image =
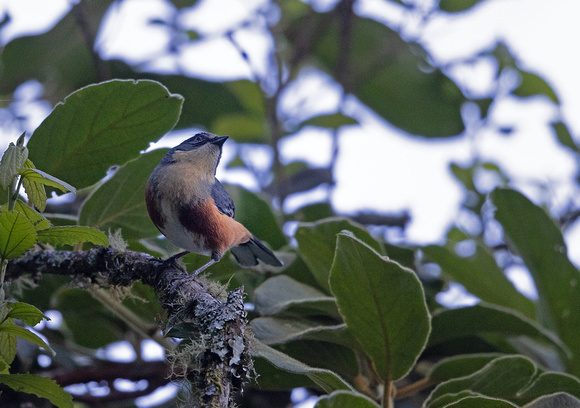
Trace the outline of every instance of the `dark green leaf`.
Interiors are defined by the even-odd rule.
[[[336,297],[340,312],[351,333],[355,336],[369,357],[373,360],[376,370],[384,381],[394,381],[406,375],[415,363],[420,353],[426,345],[430,330],[430,318],[421,284],[414,272],[380,256],[376,251],[347,231],[338,234],[336,252],[330,277],[331,290]]]
[[[355,345],[355,340],[346,329],[345,324],[328,325],[309,319],[303,317],[299,319],[294,318],[260,317],[252,320],[250,326],[257,339],[268,345],[282,344],[287,342],[301,339],[310,340],[320,340],[350,346]]]
[[[566,245],[561,232],[556,225],[543,210],[535,205],[519,192],[507,189],[496,189],[491,195],[492,200],[497,208],[495,216],[502,226],[508,240],[515,248],[532,275],[538,294],[538,318],[543,326],[556,332],[561,340],[573,351],[580,350],[580,333],[577,329],[580,325],[580,304],[580,273],[568,258]],[[580,355],[576,353],[567,363],[569,373],[580,375]]]
[[[354,125],[358,123],[355,119],[339,112],[332,114],[322,115],[316,116],[305,121],[300,124],[301,127],[311,126],[318,127],[326,128],[337,129],[343,126]]]
[[[21,302],[14,302],[8,304],[10,310],[7,316],[9,318],[22,320],[23,323],[30,326],[34,326],[39,323],[44,319],[51,320],[33,305]]]
[[[563,146],[567,147],[573,151],[573,152],[577,153],[579,149],[574,140],[568,128],[565,123],[561,122],[551,122],[551,126],[558,140]]]
[[[539,95],[544,95],[551,99],[554,103],[559,104],[559,100],[553,89],[551,87],[544,79],[537,75],[526,71],[520,71],[521,81],[518,87],[513,92],[514,95],[521,97],[527,97]]]
[[[36,231],[34,227],[23,213],[13,210],[0,213],[0,258],[5,259],[13,259],[21,256],[35,244],[37,235]]]
[[[381,244],[374,239],[363,226],[353,223],[346,219],[342,218],[330,218],[311,223],[305,223],[300,225],[295,234],[295,237],[298,243],[300,254],[310,269],[321,288],[329,292],[329,284],[328,282],[330,271],[334,258],[336,243],[336,234],[344,230],[351,231],[360,239],[379,252],[383,252]]]
[[[317,408],[377,408],[379,407],[374,401],[363,395],[357,393],[345,391],[335,391],[328,395],[325,395],[320,398],[314,407]]]
[[[580,400],[566,393],[557,393],[550,395],[546,395],[534,401],[529,404],[524,406],[524,408],[580,408]]]
[[[294,373],[305,375],[327,392],[331,392],[337,390],[341,390],[354,391],[351,386],[336,374],[329,370],[310,367],[258,341],[256,341],[250,350],[253,356],[263,358],[267,360],[272,364],[281,369]]]
[[[120,165],[138,156],[140,151],[172,129],[179,117],[183,100],[182,96],[170,94],[164,86],[153,81],[114,80],[85,87],[69,95],[62,104],[57,105],[52,112],[35,131],[28,144],[31,158],[35,165],[57,178],[66,179],[78,188],[85,188],[95,183],[105,176],[107,169],[114,165]]]
[[[535,306],[533,302],[518,292],[502,271],[497,265],[493,256],[481,244],[476,244],[476,250],[474,254],[468,257],[460,257],[444,247],[436,246],[429,246],[422,248],[423,252],[441,266],[443,273],[449,276],[455,281],[461,284],[472,294],[484,301],[516,310],[530,318],[535,318]]]
[[[513,310],[482,302],[474,306],[438,311],[433,314],[431,335],[428,342],[430,346],[446,341],[467,336],[494,333],[506,336],[526,336],[545,341],[553,345],[563,355],[568,355],[570,352],[564,343],[555,335],[534,321]]]
[[[113,0],[106,0],[84,4],[77,4],[48,32],[38,35],[25,36],[14,39],[8,43],[1,54],[2,70],[0,74],[0,94],[4,95],[13,93],[19,85],[31,79],[35,79],[44,85],[43,99],[48,99],[54,104],[71,92],[78,88],[97,81],[97,75],[91,47],[87,46],[85,29],[96,30],[99,26],[103,17]],[[83,16],[83,24],[79,24],[79,15]],[[49,171],[46,167],[38,166],[44,170]]]
[[[9,185],[18,174],[19,169],[23,167],[28,155],[28,149],[23,146],[17,146],[13,143],[10,143],[8,147],[4,153],[0,162],[0,185],[5,191]]]
[[[0,355],[4,361],[8,364],[12,364],[17,352],[17,337],[13,332],[0,330]],[[8,318],[0,327],[1,328],[5,325],[14,325],[13,319]]]
[[[529,402],[544,395],[551,394],[558,392],[565,392],[574,396],[580,399],[580,380],[573,376],[565,373],[555,372],[544,372],[539,375],[532,383],[519,393],[518,398],[523,403]]]
[[[446,408],[517,408],[518,406],[507,401],[498,399],[479,396],[468,396],[448,405],[445,405]]]
[[[326,67],[328,72],[340,72],[337,79],[347,92],[351,92],[366,105],[393,125],[411,134],[429,137],[446,137],[458,135],[463,132],[464,126],[460,111],[461,107],[466,100],[458,86],[439,70],[428,65],[425,49],[415,43],[411,44],[405,41],[396,33],[377,21],[352,15],[352,37],[348,39],[349,49],[348,71],[344,68],[344,61],[339,56],[346,40],[340,31],[341,22],[330,19],[329,13],[316,15],[313,28],[312,16],[308,15],[298,23],[294,24],[288,32],[291,41],[308,41],[315,44],[314,56]],[[320,37],[303,38],[304,32],[321,32]],[[335,13],[336,18],[342,14]]]
[[[514,399],[518,391],[524,387],[536,373],[536,366],[528,359],[521,356],[507,356],[496,358],[480,370],[468,376],[451,380],[438,385],[433,391],[425,403],[428,408],[436,408],[448,405],[438,401],[438,398],[450,394],[468,391],[490,397],[506,399],[510,401]]]
[[[133,240],[160,235],[160,233],[150,219],[145,205],[145,189],[148,178],[155,167],[166,153],[168,149],[160,149],[143,154],[123,166],[108,180],[96,189],[85,202],[80,213],[79,224],[101,229],[115,231],[120,228],[124,239]]]
[[[427,378],[434,382],[441,382],[456,378],[470,375],[481,369],[487,364],[494,359],[502,355],[498,353],[482,353],[478,354],[471,354],[455,356],[443,359],[436,363],[429,371]]]
[[[440,10],[453,13],[456,12],[460,12],[465,11],[471,8],[481,1],[479,0],[439,0],[439,6]]]
[[[254,305],[257,312],[263,315],[271,315],[279,313],[291,307],[312,310],[316,313],[324,312],[322,313],[336,315],[336,305],[334,297],[329,296],[310,286],[301,283],[284,275],[278,275],[267,280],[254,291]]]
[[[71,408],[74,406],[72,396],[63,389],[53,380],[47,377],[43,377],[39,375],[27,374],[0,374],[0,383],[5,385],[18,392],[33,394],[41,398],[46,398],[54,405],[59,408]]]
[[[212,131],[219,135],[231,135],[239,143],[268,143],[270,131],[265,117],[255,116],[250,116],[246,113],[230,113],[232,114],[223,115],[217,118],[212,127]]]
[[[60,227],[53,227],[38,231],[38,241],[46,243],[54,246],[59,245],[74,245],[81,242],[90,242],[95,245],[108,246],[108,239],[104,232],[89,227],[79,226],[64,226]]]

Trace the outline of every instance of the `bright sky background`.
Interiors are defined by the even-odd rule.
[[[497,40],[503,40],[524,68],[545,78],[556,92],[561,102],[559,109],[545,98],[532,98],[524,102],[508,97],[490,114],[494,122],[516,128],[510,136],[490,133],[471,134],[460,138],[428,141],[408,136],[393,128],[354,101],[348,102],[349,112],[359,119],[361,126],[346,128],[340,134],[340,155],[335,177],[338,183],[332,193],[333,204],[338,212],[351,213],[364,209],[391,212],[409,210],[413,218],[403,238],[394,232],[391,238],[417,243],[439,242],[448,227],[455,222],[470,224],[459,213],[463,190],[450,174],[449,162],[468,163],[475,155],[499,163],[504,170],[530,198],[549,197],[555,208],[560,208],[572,198],[580,205],[574,179],[578,160],[558,144],[549,127],[550,122],[563,116],[573,135],[580,134],[580,83],[578,50],[580,3],[576,0],[486,0],[467,13],[436,16],[421,34],[414,20],[383,0],[363,0],[357,10],[361,14],[379,16],[380,21],[409,23],[404,31],[409,36],[419,35],[438,63],[443,63],[473,55],[494,46]],[[212,0],[200,2],[199,9],[184,17],[184,21],[201,32],[217,34],[210,45],[189,47],[183,57],[189,72],[199,75],[216,75],[221,78],[237,77],[250,74],[236,50],[218,36],[222,28],[243,18],[264,1],[257,0]],[[160,27],[141,29],[149,18],[167,14],[168,8],[157,0],[124,0],[119,14],[113,13],[105,30],[98,37],[103,55],[113,58],[122,54],[134,63],[158,54],[168,43],[167,33]],[[0,0],[0,14],[8,7],[12,14],[12,23],[2,32],[1,43],[31,30],[46,30],[69,6],[67,0]],[[330,136],[322,132],[315,133],[305,131],[281,145],[284,160],[304,158],[321,167],[329,162]],[[484,63],[453,72],[454,77],[475,91],[489,89],[493,65]],[[320,89],[320,109],[330,109],[338,103],[339,92],[323,75],[305,75],[309,89]],[[258,71],[265,69],[258,61],[266,42],[257,28],[243,33],[238,39],[244,45],[251,45],[251,55]],[[580,265],[580,228],[576,224],[565,233],[571,259]],[[325,197],[326,189],[319,189],[306,196],[289,201],[289,207],[295,207],[304,201]],[[217,174],[227,181],[242,181],[252,187],[240,174],[221,171]],[[176,61],[160,57],[154,66],[167,70],[175,68]],[[480,183],[492,190],[494,179],[481,179]],[[267,160],[267,152],[255,152],[256,160]],[[32,119],[36,126],[43,117],[40,112]],[[539,181],[545,183],[544,191],[535,185]],[[525,274],[515,269],[514,274],[525,278]],[[165,145],[177,143],[173,139]]]

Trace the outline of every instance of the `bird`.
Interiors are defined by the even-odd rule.
[[[150,217],[157,228],[171,243],[185,250],[167,259],[174,262],[187,253],[195,253],[211,257],[209,261],[192,273],[194,277],[213,264],[220,261],[229,249],[241,267],[250,267],[258,265],[259,261],[272,266],[279,267],[283,265],[273,252],[269,249],[245,227],[235,219],[235,206],[231,197],[216,177],[216,170],[221,158],[223,145],[230,136],[220,136],[207,132],[200,132],[169,150],[152,172],[148,180],[145,191],[145,202]]]

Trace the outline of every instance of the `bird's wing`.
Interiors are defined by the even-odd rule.
[[[235,206],[233,201],[231,197],[227,192],[221,183],[216,179],[211,191],[211,195],[214,200],[217,207],[220,212],[234,219],[235,213]]]

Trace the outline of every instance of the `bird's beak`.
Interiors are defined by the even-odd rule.
[[[222,147],[225,142],[229,137],[230,136],[220,136],[222,137],[218,137],[210,141],[210,143],[216,145],[220,147]]]

